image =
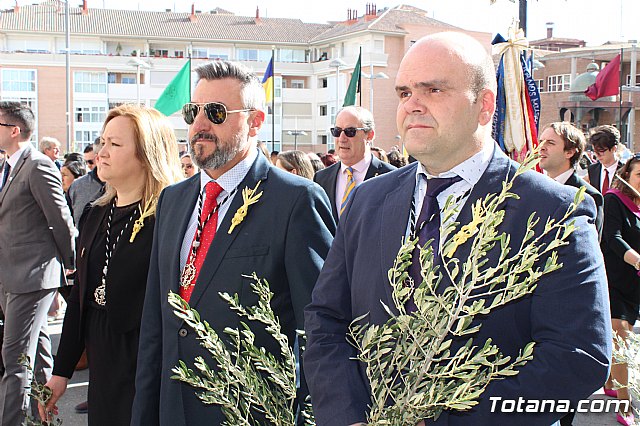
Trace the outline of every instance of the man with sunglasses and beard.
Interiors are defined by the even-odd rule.
[[[330,246],[335,229],[328,198],[319,186],[310,181],[275,168],[257,151],[257,136],[264,121],[264,90],[256,76],[242,64],[226,61],[215,61],[196,68],[198,79],[191,102],[183,106],[182,115],[189,127],[188,134],[193,160],[202,172],[182,182],[165,189],[159,199],[156,212],[156,224],[141,328],[132,425],[205,425],[222,424],[226,417],[218,405],[205,405],[196,395],[196,389],[171,378],[173,368],[182,360],[191,366],[198,355],[213,365],[209,353],[202,347],[193,330],[175,315],[166,300],[170,291],[180,294],[220,336],[225,336],[224,328],[239,328],[241,319],[220,296],[220,292],[238,294],[240,305],[255,306],[259,298],[251,291],[249,275],[255,272],[258,277],[268,281],[273,297],[271,305],[292,346],[296,329],[303,329],[303,309],[310,301],[311,292]],[[255,334],[255,344],[278,357],[280,348],[261,323],[244,320]],[[253,204],[246,203],[246,191],[252,192]],[[305,393],[305,380],[301,379],[301,394]]]
[[[329,130],[335,139],[335,145],[340,161],[333,165],[316,173],[314,180],[325,190],[332,204],[332,212],[336,223],[341,213],[349,202],[354,188],[364,181],[376,176],[395,170],[394,166],[381,161],[371,154],[371,147],[375,134],[375,127],[372,113],[364,108],[356,106],[349,106],[340,110],[336,117],[335,126]]]

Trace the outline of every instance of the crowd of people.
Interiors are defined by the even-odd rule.
[[[450,195],[460,207],[456,221],[469,222],[473,202],[499,190],[505,178],[513,176],[518,165],[501,152],[491,137],[496,91],[495,68],[485,48],[470,37],[457,33],[440,33],[421,38],[407,51],[396,76],[397,124],[408,158],[397,147],[387,152],[375,145],[376,128],[372,112],[356,105],[341,108],[330,131],[336,147],[331,153],[269,152],[257,138],[265,118],[264,89],[252,71],[238,63],[222,60],[200,65],[191,101],[181,109],[188,129],[189,151],[181,153],[168,119],[152,108],[126,104],[108,112],[100,137],[83,152],[60,157],[60,142],[44,137],[36,151],[29,142],[35,123],[30,108],[17,102],[0,101],[0,148],[5,152],[0,183],[0,305],[5,318],[0,387],[0,425],[19,425],[28,413],[50,420],[85,352],[90,370],[87,406],[89,425],[187,425],[222,424],[226,416],[219,406],[203,404],[192,387],[171,378],[175,365],[208,355],[193,331],[175,315],[166,298],[171,290],[181,295],[217,333],[240,326],[240,318],[219,296],[220,291],[236,295],[245,307],[257,303],[246,276],[255,273],[270,283],[273,309],[292,347],[298,330],[306,330],[306,347],[300,359],[299,400],[310,394],[317,425],[360,425],[366,422],[371,400],[367,375],[346,335],[352,320],[366,315],[370,324],[386,323],[392,303],[387,274],[405,237],[417,237],[420,247],[430,241],[436,261],[440,258],[441,207]],[[625,386],[629,377],[625,364],[612,365],[612,331],[624,338],[638,319],[640,300],[640,154],[623,163],[618,160],[619,132],[612,126],[595,127],[588,137],[597,158],[582,180],[576,170],[588,144],[583,132],[567,122],[548,123],[540,132],[540,166],[545,173],[529,171],[516,178],[512,191],[520,197],[504,202],[509,213],[500,228],[511,235],[510,248],[521,244],[530,214],[557,220],[573,201],[578,187],[586,187],[586,198],[570,216],[577,227],[557,256],[563,268],[541,278],[532,295],[512,302],[483,317],[477,341],[493,340],[505,355],[515,357],[529,341],[536,342],[533,359],[519,369],[518,375],[491,383],[471,411],[446,410],[434,423],[452,425],[531,425],[572,424],[572,416],[554,412],[522,413],[491,412],[489,398],[579,401],[604,386],[605,394],[630,401],[626,387],[614,389],[613,379]],[[37,378],[53,391],[46,407],[30,401],[28,370],[17,362],[20,353],[28,355]],[[58,291],[67,302],[58,353],[52,357],[46,316],[59,310]],[[259,322],[249,321],[257,346],[277,356],[279,347]],[[620,424],[634,424],[631,407],[615,414]],[[409,269],[409,282],[421,283],[419,266]],[[497,262],[497,253],[489,252],[488,263]],[[438,291],[452,284],[444,276]],[[453,348],[465,344],[456,337]]]

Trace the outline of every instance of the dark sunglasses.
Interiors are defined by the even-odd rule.
[[[233,113],[250,111],[254,111],[256,109],[251,108],[235,110],[228,110],[224,104],[215,102],[209,103],[188,103],[183,106],[182,111],[182,115],[185,122],[189,125],[193,123],[201,108],[203,108],[208,119],[213,123],[217,125],[223,124],[226,120],[228,114]]]
[[[367,129],[363,127],[350,127],[343,129],[339,127],[334,127],[330,129],[332,136],[338,138],[344,130],[345,135],[350,138],[355,136],[358,130],[362,130],[364,131]]]
[[[86,160],[87,164],[92,165],[94,164],[94,160],[87,160],[87,162]]]
[[[5,123],[0,123],[0,126],[9,127],[17,127],[19,126],[11,124]]]

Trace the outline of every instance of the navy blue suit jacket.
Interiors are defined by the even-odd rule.
[[[335,227],[326,195],[316,183],[274,168],[259,154],[232,201],[217,231],[200,273],[189,303],[222,336],[225,327],[240,328],[240,319],[219,296],[219,292],[237,293],[243,306],[256,305],[257,299],[250,286],[251,280],[244,276],[255,272],[259,278],[267,279],[274,294],[271,304],[292,346],[296,329],[303,329],[303,308],[310,302],[311,292],[330,246]],[[200,175],[195,176],[163,190],[158,203],[154,236],[141,329],[132,425],[146,426],[155,425],[219,425],[226,419],[218,406],[205,405],[196,397],[194,388],[170,378],[172,368],[181,360],[192,366],[195,356],[203,356],[210,366],[214,365],[208,353],[202,348],[193,331],[174,315],[167,299],[168,291],[178,292],[180,271],[179,264],[180,250],[187,225],[200,190]],[[253,188],[260,179],[262,196],[258,202],[249,207],[247,217],[229,234],[231,219],[242,204],[241,190],[246,187]],[[277,355],[280,349],[259,323],[247,322],[256,334],[255,345]]]
[[[436,423],[444,425],[549,425],[563,415],[552,413],[537,415],[490,413],[490,395],[508,399],[578,399],[587,397],[606,380],[611,352],[610,318],[605,274],[594,225],[595,209],[593,199],[587,197],[573,215],[577,228],[570,238],[571,244],[558,249],[559,261],[565,264],[562,269],[543,277],[532,294],[495,310],[481,318],[482,327],[474,339],[478,345],[490,337],[505,355],[515,356],[528,342],[535,341],[534,359],[521,368],[517,376],[490,383],[477,407],[468,412],[444,412]],[[365,420],[370,402],[369,386],[363,365],[351,359],[357,354],[345,336],[351,320],[366,313],[371,323],[382,324],[389,319],[380,302],[393,306],[387,274],[400,247],[406,228],[415,185],[416,163],[379,177],[356,188],[352,201],[343,214],[331,249],[312,295],[312,302],[306,309],[307,348],[304,354],[305,370],[318,426],[343,426]],[[500,230],[511,234],[512,254],[522,240],[528,216],[534,211],[540,218],[538,233],[548,217],[560,219],[576,194],[576,188],[561,185],[534,172],[528,172],[517,179],[512,189],[521,199],[509,199],[505,205],[506,216]],[[499,192],[503,181],[513,175],[517,166],[497,148],[488,168],[473,189],[458,218],[461,224],[470,222],[472,202],[488,194]],[[470,249],[468,242],[457,249],[456,258],[465,259]],[[488,253],[491,267],[496,262],[497,252]],[[458,339],[451,348],[463,343]]]

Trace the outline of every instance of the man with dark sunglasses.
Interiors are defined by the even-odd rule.
[[[371,147],[375,134],[375,127],[372,113],[364,108],[356,106],[349,106],[340,110],[336,117],[335,127],[329,130],[335,139],[336,153],[340,158],[339,162],[316,173],[313,180],[322,186],[331,201],[334,220],[338,221],[340,215],[350,200],[353,189],[364,181],[396,169],[395,167],[380,160],[371,154]]]
[[[603,125],[592,129],[589,140],[593,147],[596,157],[598,161],[588,167],[588,174],[585,180],[589,183],[604,195],[607,191],[618,169],[622,167],[623,163],[618,160],[617,150],[620,139],[620,133],[616,127],[609,125]]]
[[[96,164],[96,160],[95,162],[97,156],[95,152],[92,144],[89,144],[91,145],[86,146],[83,152],[83,157],[86,163],[89,170],[93,170]]]
[[[226,327],[237,328],[241,320],[219,296],[219,291],[239,295],[241,304],[247,306],[256,304],[257,298],[251,291],[248,276],[253,273],[268,281],[273,297],[271,305],[291,345],[295,340],[295,329],[303,329],[303,308],[310,302],[311,292],[330,246],[335,229],[328,198],[317,184],[274,167],[265,156],[258,153],[257,136],[265,118],[264,89],[254,74],[242,64],[226,61],[215,61],[196,68],[198,79],[191,101],[182,108],[183,119],[189,126],[188,134],[192,159],[201,172],[163,191],[157,204],[155,232],[141,329],[132,426],[159,425],[219,425],[226,420],[219,406],[204,404],[196,395],[196,389],[171,378],[173,368],[182,360],[191,366],[197,356],[202,356],[211,366],[214,362],[202,347],[193,330],[175,316],[167,301],[169,291],[178,292],[220,336]],[[251,322],[256,345],[277,356],[280,352],[278,345],[259,324]],[[301,395],[306,394],[306,381],[301,377]],[[251,415],[262,421],[262,415],[251,409]],[[248,191],[255,202],[246,202]]]

